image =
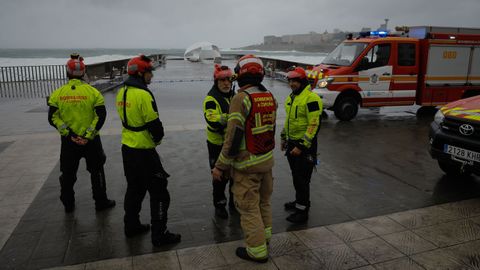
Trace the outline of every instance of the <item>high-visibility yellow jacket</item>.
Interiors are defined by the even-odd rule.
[[[321,98],[316,93],[312,92],[308,84],[300,93],[296,95],[292,93],[286,98],[285,103],[286,116],[284,128],[281,133],[282,140],[290,140],[299,142],[299,146],[302,148],[307,149],[311,147],[312,141],[315,138],[320,126],[320,119],[322,112],[323,106]]]
[[[211,143],[217,145],[222,145],[224,140],[224,136],[226,131],[227,125],[228,114],[230,102],[232,98],[232,93],[226,94],[221,93],[219,89],[214,85],[205,98],[203,102],[203,108],[204,116],[206,121],[207,127],[206,126],[207,140]]]
[[[126,85],[119,90],[116,100],[116,108],[123,125],[122,134],[122,144],[134,149],[150,149],[155,148],[160,143],[163,136],[163,127],[160,121],[157,106],[153,95],[146,87],[146,85],[140,87],[131,85]]]
[[[103,114],[101,123],[98,125],[100,119],[96,112],[95,108],[104,107],[104,99],[102,95],[98,90],[82,80],[76,79],[71,79],[68,83],[57,89],[49,96],[48,105],[54,108],[53,114],[49,115],[49,120],[57,129],[62,136],[66,136],[71,132],[90,140],[96,136],[105,119]]]

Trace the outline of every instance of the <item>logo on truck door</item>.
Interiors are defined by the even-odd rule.
[[[376,84],[378,81],[379,77],[378,75],[374,73],[374,75],[373,73],[370,77],[370,83],[372,84]]]

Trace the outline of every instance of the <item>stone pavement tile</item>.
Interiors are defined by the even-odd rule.
[[[316,227],[309,229],[292,232],[310,249],[312,249],[336,245],[344,242],[333,233],[324,227]]]
[[[43,269],[53,267],[60,265],[62,265],[64,256],[63,255],[59,257],[51,257],[47,258],[35,259],[30,260],[29,265],[28,263],[27,269]]]
[[[349,269],[362,266],[368,265],[368,262],[361,257],[353,249],[343,243],[338,245],[321,248],[312,250],[315,255],[319,259],[321,263],[322,269]]]
[[[9,193],[4,196],[3,197],[0,203],[3,206],[7,206],[19,204],[23,204],[27,205],[31,204],[35,197],[36,197],[37,193],[41,186],[41,184],[37,184],[37,187],[28,191],[22,190],[16,190]],[[23,217],[23,212],[22,215]]]
[[[213,268],[227,265],[226,261],[217,245],[206,245],[208,246],[203,246],[178,250],[177,252],[182,270],[192,269],[196,270]]]
[[[375,268],[373,266],[369,265],[361,267],[357,268],[354,268],[354,270],[375,270]]]
[[[480,216],[476,216],[476,217],[469,218],[469,220],[474,221],[472,222],[476,222],[475,223],[480,225]]]
[[[2,201],[4,200],[0,201],[0,219],[7,218],[17,218],[17,219],[21,218],[24,214],[26,210],[30,205],[31,204],[16,204],[9,201]]]
[[[133,270],[133,266],[132,257],[125,257],[127,258],[112,259],[99,261],[88,263],[86,264],[85,269],[86,270],[101,270],[105,269],[126,270]]]
[[[53,167],[51,167],[48,172],[43,174],[41,173],[30,174],[26,173],[18,180],[13,188],[15,190],[11,193],[18,194],[33,193],[37,194],[40,189],[43,185],[48,177]]]
[[[10,236],[15,229],[18,223],[19,219],[17,218],[4,218],[0,215],[0,250],[2,249],[4,245],[10,237]]]
[[[462,243],[468,241],[480,239],[480,225],[477,224],[469,220],[457,220],[459,221],[454,221],[431,226],[414,230],[412,231],[415,233],[439,247],[444,247]]]
[[[405,227],[393,220],[387,216],[378,216],[380,217],[375,217],[364,219],[358,220],[356,221],[365,227],[369,230],[378,235],[383,235],[407,230]]]
[[[273,258],[275,265],[281,270],[297,270],[322,269],[322,263],[318,257],[310,250],[305,251],[291,253],[281,256]]]
[[[410,229],[424,227],[440,223],[461,219],[460,215],[454,212],[445,209],[439,206],[433,206],[429,207],[396,213],[387,216],[406,227]]]
[[[347,242],[360,240],[363,239],[374,237],[376,235],[364,227],[359,223],[355,221],[351,221],[353,222],[349,222],[338,224],[327,226],[327,228],[338,236],[343,240]]]
[[[14,142],[0,142],[0,154],[13,143]]]
[[[133,257],[133,269],[152,270],[180,270],[180,266],[178,257],[176,251],[168,251],[166,252],[162,252],[142,255]]]
[[[350,243],[351,245],[356,252],[358,253],[370,263],[372,264],[386,261],[404,256],[401,252],[397,250],[379,237],[371,238]]]
[[[2,174],[2,170],[0,170],[0,176],[1,174],[0,181],[0,203],[4,196],[5,196],[9,194],[13,191],[15,186],[17,183],[21,178],[21,176],[20,175],[14,176],[3,176]]]
[[[412,259],[427,270],[460,269],[480,269],[480,240],[470,242],[446,248],[439,249],[418,254],[411,256]]]
[[[72,236],[72,239],[69,243],[65,256],[65,264],[75,264],[79,262],[94,261],[99,259],[99,243],[101,235],[100,232],[90,232],[86,233],[82,233],[77,235]]]
[[[399,232],[382,236],[381,237],[387,242],[405,254],[410,255],[430,250],[436,249],[435,245],[425,240],[411,231],[402,231],[404,232]]]
[[[40,232],[32,232],[34,233],[20,234],[16,234],[15,237],[11,237],[6,243],[3,248],[0,252],[0,266],[9,269],[21,269],[27,266],[31,255],[36,247],[40,237]]]
[[[273,235],[269,245],[269,254],[271,257],[275,257],[290,253],[304,251],[309,249],[291,232],[285,232],[283,233],[279,233]]]
[[[249,262],[244,260],[241,261],[243,262],[237,264],[220,267],[216,268],[211,268],[207,270],[247,270],[245,269],[252,270],[275,270],[280,269],[271,261],[273,260],[269,260],[267,263],[261,264],[253,262]]]
[[[58,161],[58,157],[54,160],[50,160],[41,158],[43,159],[38,160],[34,160],[30,163],[26,162],[25,165],[28,169],[25,171],[24,175],[30,176],[34,176],[38,174],[41,175],[47,175],[41,180],[45,181],[50,173],[55,167]],[[34,159],[36,158],[35,156]]]
[[[440,205],[440,207],[445,209],[456,213],[463,217],[469,217],[480,216],[480,201],[479,197],[474,199],[467,200],[456,202],[448,203]]]
[[[411,259],[407,257],[401,257],[403,258],[396,259],[389,261],[377,264],[374,265],[375,269],[380,270],[423,270],[424,268],[419,265],[414,261]]]
[[[75,265],[67,266],[62,266],[58,267],[45,269],[46,270],[85,270],[85,264],[79,264]]]
[[[246,246],[244,240],[240,240],[236,241],[233,241],[229,242],[221,243],[217,245],[219,248],[228,265],[236,264],[237,263],[244,262],[244,260],[243,260],[237,256],[236,256],[235,252],[237,247],[242,247]]]

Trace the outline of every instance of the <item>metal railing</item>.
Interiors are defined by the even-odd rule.
[[[69,81],[66,75],[65,65],[44,65],[42,66],[18,66],[0,67],[0,98],[42,98],[48,96],[54,90]]]
[[[68,82],[65,65],[42,65],[40,66],[14,66],[0,67],[0,98],[44,98],[50,95],[56,89]],[[85,80],[90,83],[94,83],[103,79],[112,80],[123,75],[126,71],[126,66],[129,59],[124,59],[86,65],[86,75]],[[165,63],[165,55],[159,54],[149,55],[156,65]]]

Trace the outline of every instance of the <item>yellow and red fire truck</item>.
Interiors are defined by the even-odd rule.
[[[310,70],[309,76],[314,79],[314,91],[322,97],[325,108],[333,110],[338,119],[346,121],[350,120],[356,116],[359,107],[401,106],[417,104],[423,106],[436,106],[460,99],[480,94],[480,29],[474,28],[465,28],[422,26],[404,27],[403,32],[392,34],[380,31],[373,31],[369,33],[360,33],[359,38],[349,38],[336,47],[321,63]]]

